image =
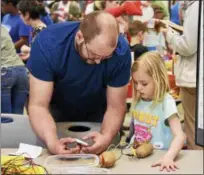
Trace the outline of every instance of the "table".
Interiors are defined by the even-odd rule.
[[[174,172],[161,172],[159,171],[159,167],[152,168],[151,165],[153,163],[163,156],[165,153],[165,151],[157,150],[155,150],[153,154],[148,157],[143,159],[131,158],[128,157],[123,155],[116,163],[115,167],[111,168],[110,171],[111,174],[163,174],[173,174],[171,173],[178,174],[203,174],[203,150],[182,150],[179,155],[177,159],[177,163],[180,169]],[[36,163],[43,164],[46,158],[50,155],[47,150],[43,150],[43,151],[42,155],[34,160]],[[17,150],[15,149],[1,149],[1,153],[2,155],[6,155],[9,153],[14,152]]]

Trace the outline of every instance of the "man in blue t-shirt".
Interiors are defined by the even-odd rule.
[[[20,17],[17,7],[18,0],[2,0],[2,10],[5,15],[2,21],[2,25],[7,29],[11,37],[17,51],[18,52],[20,52],[20,48],[24,45],[28,45],[29,44],[29,40],[31,36],[31,27],[25,24]]]
[[[119,130],[123,121],[126,108],[127,85],[130,77],[131,56],[127,41],[123,37],[119,35],[119,28],[117,22],[113,16],[104,12],[93,12],[85,17],[81,23],[77,22],[68,22],[52,25],[39,34],[32,45],[31,55],[27,65],[30,72],[30,90],[29,113],[31,123],[36,133],[47,145],[51,153],[58,154],[74,153],[74,151],[66,150],[65,147],[70,138],[65,138],[58,140],[54,118],[56,122],[61,121],[82,121],[102,122],[101,133],[91,133],[87,137],[92,137],[96,143],[90,147],[83,147],[82,152],[99,153],[108,147],[112,140]]]

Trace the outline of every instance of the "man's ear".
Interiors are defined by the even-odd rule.
[[[76,34],[76,40],[78,44],[80,44],[84,42],[84,38],[83,33],[79,30]]]

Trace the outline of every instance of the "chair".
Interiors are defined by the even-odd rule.
[[[24,115],[8,114],[1,114],[1,147],[4,148],[18,148],[20,143],[24,143],[29,144],[36,145],[37,141],[37,137],[33,131],[30,124],[28,117],[29,116]]]

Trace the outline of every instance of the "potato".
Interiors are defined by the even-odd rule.
[[[116,161],[116,157],[114,153],[109,151],[105,152],[103,152],[99,157],[101,167],[108,168],[113,167],[114,166]]]
[[[152,153],[153,151],[153,147],[151,143],[142,143],[136,150],[136,155],[138,158],[142,158],[146,157]]]

